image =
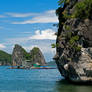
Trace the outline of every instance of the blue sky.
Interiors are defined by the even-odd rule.
[[[45,57],[47,61],[50,61],[53,57],[55,53],[55,49],[52,49],[51,46],[52,43],[55,43],[56,37],[54,34],[57,30],[57,28],[53,27],[54,22],[55,23],[58,23],[58,19],[56,15],[55,14],[55,10],[56,10],[58,6],[57,1],[59,0],[0,0],[0,49],[5,51],[9,53],[12,53],[12,50],[15,44],[19,44],[23,46],[27,51],[30,51],[34,46],[39,47],[44,54]]]

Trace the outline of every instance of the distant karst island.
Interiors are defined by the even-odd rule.
[[[24,68],[28,68],[32,67],[33,68],[38,67],[39,68],[41,66],[45,66],[46,64],[45,58],[44,57],[41,51],[38,47],[34,47],[29,53],[23,48],[21,47],[23,46],[21,46],[17,44],[16,44],[13,50],[12,55],[5,52],[4,51],[0,51],[0,65],[9,65],[13,66],[10,68],[13,68],[15,66],[17,66],[17,68],[22,68],[20,67]]]
[[[37,67],[42,66],[46,65],[46,62],[44,57],[41,51],[38,47],[35,47],[31,50],[30,50],[29,54],[28,51],[27,53],[25,49],[20,46],[21,45],[16,44],[13,50],[12,57],[12,66],[23,66],[25,68],[29,67],[27,68],[29,68],[33,66],[34,65],[35,66],[39,66]]]

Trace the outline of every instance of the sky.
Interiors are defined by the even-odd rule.
[[[57,28],[52,25],[58,23],[58,19],[56,15],[55,16],[55,11],[58,7],[58,0],[0,0],[0,50],[3,50],[11,54],[15,44],[19,44],[20,45],[24,48],[29,52],[33,47],[39,47],[44,55],[47,62],[51,60],[55,54],[55,49],[51,48],[51,44],[54,43],[55,43],[56,37],[55,35],[54,35],[57,30]]]

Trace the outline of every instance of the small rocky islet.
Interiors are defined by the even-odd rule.
[[[60,7],[56,10],[56,13],[58,17],[59,21],[58,28],[58,32],[56,33],[57,37],[56,44],[56,55],[54,56],[54,60],[55,60],[59,70],[62,76],[64,76],[66,80],[76,83],[91,83],[92,85],[92,0],[60,0],[59,3]],[[64,2],[64,6],[62,8],[62,6]]]
[[[13,61],[12,65],[15,66],[22,66],[26,68],[29,67],[29,68],[33,66],[31,65],[38,66],[36,65],[41,66],[45,66],[46,64],[46,62],[44,57],[41,51],[38,47],[34,47],[28,54],[28,51],[27,53],[25,49],[20,46],[21,45],[16,44],[13,50],[12,57],[12,63]]]
[[[40,68],[40,66],[46,66],[46,62],[44,57],[41,51],[38,47],[34,47],[29,53],[23,48],[21,47],[23,46],[21,46],[17,44],[16,44],[13,50],[12,55],[7,53],[3,51],[0,51],[0,64],[3,65],[11,65],[12,66],[11,69],[17,68],[18,69],[22,68],[20,69],[32,68],[30,67],[36,68],[34,67],[38,68],[36,67]],[[13,67],[16,66],[18,67]]]

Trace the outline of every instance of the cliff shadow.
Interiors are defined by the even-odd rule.
[[[56,92],[92,92],[92,86],[87,84],[87,85],[80,84],[76,84],[72,82],[68,81],[64,79],[62,80],[60,80],[56,82],[56,88],[54,88],[58,91]]]

